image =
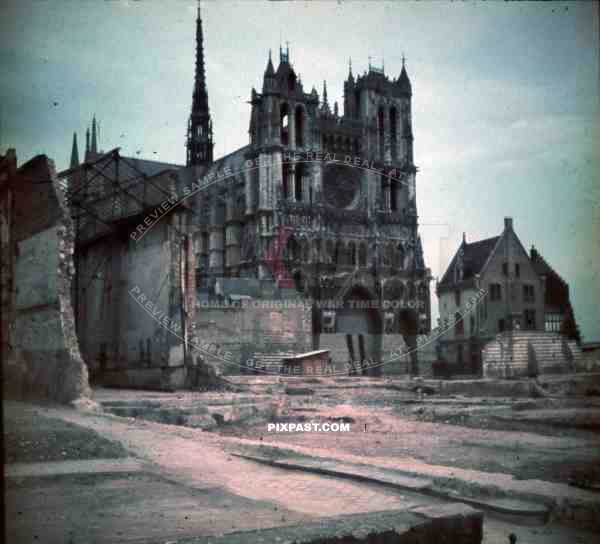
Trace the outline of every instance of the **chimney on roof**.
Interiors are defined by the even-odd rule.
[[[532,245],[530,251],[530,257],[532,260],[537,258],[538,257],[538,253],[534,245]]]
[[[466,245],[467,241],[466,240],[466,234],[464,231],[463,234],[462,241],[463,245]]]
[[[512,217],[506,217],[504,218],[504,222],[505,230],[511,229],[510,230],[514,229],[513,228],[513,221]]]

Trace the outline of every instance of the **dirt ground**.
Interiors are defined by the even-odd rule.
[[[127,452],[119,443],[109,441],[94,432],[55,418],[43,417],[31,411],[13,410],[7,410],[4,419],[4,463],[15,463],[61,461],[80,459],[107,458],[118,458],[127,456]]]
[[[366,461],[373,457],[411,457],[428,463],[491,472],[509,473],[520,479],[538,479],[572,484],[588,488],[600,486],[600,402],[595,398],[572,399],[559,397],[539,399],[466,397],[462,396],[420,395],[410,391],[391,391],[384,388],[320,389],[313,384],[313,393],[308,395],[286,395],[284,391],[272,390],[282,408],[276,422],[319,422],[350,421],[350,432],[323,432],[306,434],[295,432],[269,432],[263,421],[252,425],[245,422],[223,426],[217,431],[223,435],[250,438],[261,436],[270,442],[299,445],[310,444],[324,450],[344,452],[364,457]]]
[[[225,420],[210,430],[143,420],[143,409],[137,418],[4,402],[4,423],[7,464],[23,463],[22,468],[40,461],[54,467],[72,460],[85,464],[71,474],[39,478],[10,478],[6,490],[9,542],[170,542],[180,538],[286,525],[334,515],[400,509],[437,502],[435,498],[376,485],[263,465],[231,455],[233,444],[248,442],[304,447],[319,455],[357,456],[367,464],[410,458],[435,465],[491,472],[572,484],[592,490],[598,482],[600,438],[596,431],[597,403],[590,398],[493,398],[432,394],[386,387],[384,383],[345,383],[340,387],[314,382],[300,384],[274,380],[248,384],[241,393],[150,393],[138,391],[96,391],[96,401],[140,407],[143,400],[167,406],[165,419],[172,424],[172,406],[178,409],[178,421],[185,421],[186,409],[209,416],[214,409],[233,416],[228,424]],[[516,524],[485,514],[484,539],[485,544],[507,544],[509,533],[516,533],[519,544],[596,543],[598,534],[553,523],[536,527]],[[350,432],[269,432],[268,422],[349,422]],[[132,472],[94,473],[93,460],[113,459],[116,464],[133,457],[143,462],[143,468]],[[255,397],[269,409],[263,413],[238,409]]]

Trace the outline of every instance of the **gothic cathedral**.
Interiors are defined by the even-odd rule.
[[[343,111],[328,102],[326,82],[321,97],[314,87],[307,93],[293,66],[288,48],[279,50],[279,64],[275,70],[270,53],[263,77],[261,93],[252,87],[249,144],[218,160],[213,161],[213,131],[208,102],[201,17],[198,10],[196,68],[192,109],[188,126],[187,165],[195,178],[227,171],[232,175],[200,192],[195,203],[202,219],[197,242],[199,288],[209,297],[223,298],[248,292],[247,284],[255,286],[251,296],[296,296],[324,303],[312,306],[312,348],[319,348],[331,334],[343,335],[350,359],[380,358],[387,336],[402,336],[407,346],[415,348],[417,335],[430,329],[430,270],[425,266],[418,224],[411,107],[412,89],[403,58],[401,73],[391,80],[382,68],[370,65],[362,75],[353,75],[351,64],[344,86]],[[281,283],[265,255],[271,241],[278,236],[283,248],[278,250],[291,282]],[[410,356],[410,372],[417,372],[416,349]],[[380,374],[381,365],[365,373]]]

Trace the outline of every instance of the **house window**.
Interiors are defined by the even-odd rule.
[[[498,301],[502,299],[502,293],[501,284],[493,283],[495,284],[490,284],[490,297],[492,301]]]
[[[520,277],[520,265],[519,263],[515,263],[515,277],[518,278]]]
[[[508,276],[508,262],[503,262],[502,266],[502,270],[503,274],[505,277]]]
[[[535,310],[529,309],[525,309],[524,312],[525,329],[531,330],[535,329]]]
[[[455,315],[456,321],[455,320],[456,326],[456,335],[459,336],[463,336],[464,334],[464,321],[461,316],[459,312],[458,311]]]
[[[545,316],[545,332],[560,332],[563,317],[562,314],[554,313],[546,313]]]
[[[523,284],[523,301],[526,302],[534,302],[535,298],[534,290],[534,286],[529,284],[525,284],[524,286]]]
[[[500,332],[504,332],[505,328],[505,321],[503,318],[498,320],[498,331]]]
[[[455,301],[455,305],[456,307],[460,307],[461,299],[461,294],[459,290],[456,290],[454,294]]]

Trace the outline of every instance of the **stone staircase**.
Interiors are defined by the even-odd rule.
[[[582,357],[580,348],[574,341],[570,341],[560,334],[538,331],[509,331],[501,334],[495,339],[487,343],[482,350],[482,361],[484,377],[505,378],[535,376],[541,374],[555,374],[576,372]]]
[[[292,356],[296,354],[295,352],[291,351],[277,351],[273,352],[255,352],[253,357],[254,361],[259,362],[263,365],[263,371],[267,366],[267,370],[271,373],[277,373],[277,366],[282,364],[283,358]]]

